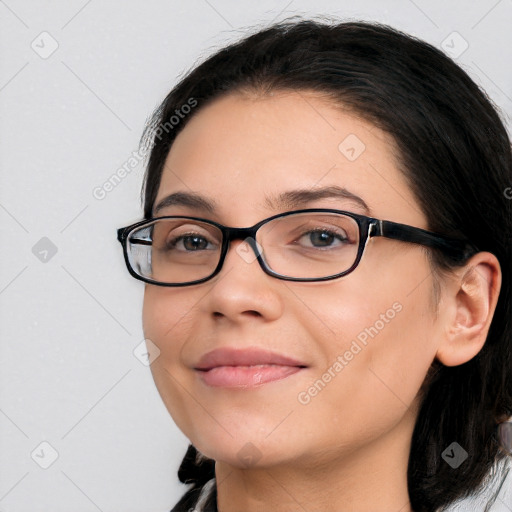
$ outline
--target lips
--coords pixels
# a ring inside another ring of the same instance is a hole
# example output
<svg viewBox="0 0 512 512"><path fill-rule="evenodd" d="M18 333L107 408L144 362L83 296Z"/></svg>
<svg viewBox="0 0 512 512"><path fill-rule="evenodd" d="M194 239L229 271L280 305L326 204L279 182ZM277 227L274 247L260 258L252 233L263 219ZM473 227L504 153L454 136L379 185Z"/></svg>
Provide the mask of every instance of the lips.
<svg viewBox="0 0 512 512"><path fill-rule="evenodd" d="M297 360L275 353L256 348L250 349L237 349L223 348L210 351L202 357L196 367L199 370L207 370L221 366L246 366L263 365L300 366L306 366Z"/></svg>
<svg viewBox="0 0 512 512"><path fill-rule="evenodd" d="M306 365L299 361L273 352L255 348L249 349L237 349L223 348L210 351L202 357L195 368L203 382L209 386L218 387L251 388L288 377L304 369Z"/></svg>

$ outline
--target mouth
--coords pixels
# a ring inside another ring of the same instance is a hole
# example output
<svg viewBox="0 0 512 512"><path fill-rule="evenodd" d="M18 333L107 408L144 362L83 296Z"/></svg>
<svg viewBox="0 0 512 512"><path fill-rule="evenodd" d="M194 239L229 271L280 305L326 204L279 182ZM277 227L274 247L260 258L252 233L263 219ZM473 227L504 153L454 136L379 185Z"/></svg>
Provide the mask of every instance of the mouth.
<svg viewBox="0 0 512 512"><path fill-rule="evenodd" d="M303 370L307 366L297 360L275 353L258 349L233 349L225 348L215 350L206 354L201 359L195 369L202 380L207 385L213 387L238 388L253 388L268 383L284 379Z"/></svg>

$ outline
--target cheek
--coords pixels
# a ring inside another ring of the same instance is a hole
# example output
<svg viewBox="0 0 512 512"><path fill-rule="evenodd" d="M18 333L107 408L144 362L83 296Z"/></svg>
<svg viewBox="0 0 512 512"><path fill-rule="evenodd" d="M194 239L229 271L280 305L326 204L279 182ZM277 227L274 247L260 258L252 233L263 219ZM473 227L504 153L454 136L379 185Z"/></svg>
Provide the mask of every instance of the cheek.
<svg viewBox="0 0 512 512"><path fill-rule="evenodd" d="M194 327L191 316L194 303L183 290L170 290L149 286L145 290L142 316L144 337L157 347L158 356L152 363L150 367L158 390L169 409L169 400L177 398L180 393L179 383L183 369L181 355L191 331Z"/></svg>
<svg viewBox="0 0 512 512"><path fill-rule="evenodd" d="M185 333L192 328L190 317L194 302L187 294L179 290L173 290L161 289L154 286L146 286L144 296L142 320L144 336L149 339L159 348L162 357L172 364L181 348Z"/></svg>
<svg viewBox="0 0 512 512"><path fill-rule="evenodd" d="M366 280L361 272L360 279L340 281L339 286L326 287L322 293L312 292L309 299L303 296L304 302L314 301L317 320L308 323L309 332L321 348L323 360L311 389L311 408L331 425L339 423L364 435L388 429L391 425L396 424L411 407L427 371L434 358L436 350L434 332L433 314L430 309L430 288L432 284L428 269L419 258L408 265L403 265L399 273L384 272ZM324 335L319 336L319 330L312 327L324 325Z"/></svg>
<svg viewBox="0 0 512 512"><path fill-rule="evenodd" d="M183 373L181 355L190 331L194 327L189 317L195 302L180 290L159 288L151 286L147 286L144 293L143 314L143 330L145 338L150 340L158 348L158 355L151 364L150 368L155 384L164 404L174 421L182 431L189 432L193 424L193 417L190 413L190 400L182 390L187 387L186 378Z"/></svg>

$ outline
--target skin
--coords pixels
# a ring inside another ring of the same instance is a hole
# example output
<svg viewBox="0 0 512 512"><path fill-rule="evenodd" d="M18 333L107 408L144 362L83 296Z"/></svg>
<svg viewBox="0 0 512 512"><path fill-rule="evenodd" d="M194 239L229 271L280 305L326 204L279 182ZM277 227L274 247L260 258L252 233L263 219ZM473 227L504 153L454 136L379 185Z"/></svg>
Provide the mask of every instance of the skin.
<svg viewBox="0 0 512 512"><path fill-rule="evenodd" d="M433 276L423 247L378 237L370 240L359 267L346 277L321 283L297 283L279 280L265 274L256 262L248 263L234 250L242 241L233 242L221 273L208 282L180 289L146 285L143 312L144 333L161 351L150 367L159 392L175 423L202 453L215 460L220 512L284 510L363 512L410 512L406 473L411 437L417 414L417 393L434 358L447 365L460 365L475 356L483 346L497 300L502 277L497 259L490 253L479 252L463 267L441 279L438 314L432 304ZM229 226L246 227L279 212L298 208L269 209L265 198L295 188L309 189L333 185L342 186L366 200L373 216L427 229L426 218L396 165L394 142L381 130L310 92L302 91L264 95L232 93L199 110L178 135L167 158L156 202L174 191L194 191L217 203L214 213L183 206L169 206L157 215L192 215L205 217ZM206 386L193 369L202 354L219 347L263 347L305 362L308 368L288 378L249 389L225 389ZM397 302L402 308L307 405L297 398L347 351L359 333L372 325ZM326 207L364 213L354 201L324 197L301 207ZM365 143L365 151L352 162L337 147L351 133ZM251 463L240 458L245 453L253 454Z"/></svg>

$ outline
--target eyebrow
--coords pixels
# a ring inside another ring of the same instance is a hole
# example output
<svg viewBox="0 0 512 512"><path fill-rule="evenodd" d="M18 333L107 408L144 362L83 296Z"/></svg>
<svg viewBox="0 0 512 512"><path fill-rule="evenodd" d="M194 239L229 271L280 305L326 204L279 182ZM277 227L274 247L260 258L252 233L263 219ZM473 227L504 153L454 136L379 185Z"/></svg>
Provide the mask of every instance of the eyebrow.
<svg viewBox="0 0 512 512"><path fill-rule="evenodd" d="M343 187L335 186L329 186L325 187L308 189L299 189L287 191L274 196L267 197L265 201L265 207L271 210L302 208L309 203L316 200L329 198L351 200L363 209L367 215L371 215L371 210L365 201L360 197ZM163 198L153 209L153 215L170 206L181 206L199 209L212 214L217 210L217 203L213 200L193 192L175 192Z"/></svg>

